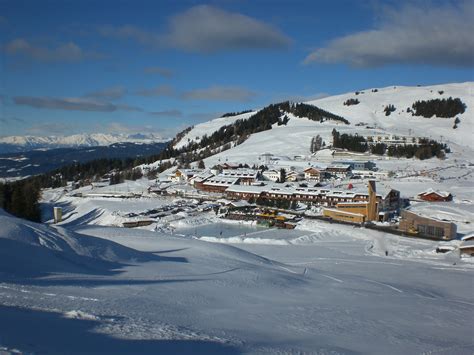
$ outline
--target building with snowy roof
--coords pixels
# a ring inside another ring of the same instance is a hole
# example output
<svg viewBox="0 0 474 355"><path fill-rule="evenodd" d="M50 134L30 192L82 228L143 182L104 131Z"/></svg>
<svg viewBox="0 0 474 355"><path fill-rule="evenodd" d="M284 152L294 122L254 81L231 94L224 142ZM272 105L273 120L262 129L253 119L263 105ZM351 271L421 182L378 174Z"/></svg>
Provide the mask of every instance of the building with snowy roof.
<svg viewBox="0 0 474 355"><path fill-rule="evenodd" d="M452 201L453 197L451 193L444 191L442 191L434 190L430 188L430 189L418 194L417 197L418 198L425 201L436 202L441 202Z"/></svg>

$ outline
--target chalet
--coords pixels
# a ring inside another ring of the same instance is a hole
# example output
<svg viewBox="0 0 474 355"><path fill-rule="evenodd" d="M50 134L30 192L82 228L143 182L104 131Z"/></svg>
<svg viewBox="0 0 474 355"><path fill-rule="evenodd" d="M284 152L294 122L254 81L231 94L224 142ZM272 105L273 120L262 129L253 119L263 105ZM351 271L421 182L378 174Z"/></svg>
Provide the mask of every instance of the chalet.
<svg viewBox="0 0 474 355"><path fill-rule="evenodd" d="M428 217L426 217L408 210L402 210L401 214L401 218L399 226L400 230L412 235L423 237L438 239L446 239L450 240L456 238L457 228L456 224Z"/></svg>
<svg viewBox="0 0 474 355"><path fill-rule="evenodd" d="M346 178L350 176L351 174L351 166L348 164L332 164L327 167L326 170L327 173L337 178Z"/></svg>
<svg viewBox="0 0 474 355"><path fill-rule="evenodd" d="M276 170L267 170L263 172L262 175L266 180L269 180L275 182L280 181L281 177L281 172Z"/></svg>
<svg viewBox="0 0 474 355"><path fill-rule="evenodd" d="M425 201L436 202L441 202L452 201L453 197L449 192L440 191L434 190L430 188L430 189L427 190L417 195L418 198Z"/></svg>
<svg viewBox="0 0 474 355"><path fill-rule="evenodd" d="M238 169L239 168L239 164L231 163L226 162L226 163L219 164L218 167L222 170L234 169Z"/></svg>
<svg viewBox="0 0 474 355"><path fill-rule="evenodd" d="M463 255L474 256L474 240L470 239L472 240L467 240L462 243L459 247L460 253L460 255Z"/></svg>
<svg viewBox="0 0 474 355"><path fill-rule="evenodd" d="M294 171L296 170L291 170L286 173L286 181L291 182L295 182L301 180L302 180L306 177L305 176L304 172Z"/></svg>
<svg viewBox="0 0 474 355"><path fill-rule="evenodd" d="M324 180L325 175L325 171L324 170L313 167L309 167L304 170L304 178L307 180L312 181L316 181L318 182Z"/></svg>
<svg viewBox="0 0 474 355"><path fill-rule="evenodd" d="M177 169L175 172L169 175L169 179L174 182L186 182L190 180L196 175L202 172L202 169Z"/></svg>

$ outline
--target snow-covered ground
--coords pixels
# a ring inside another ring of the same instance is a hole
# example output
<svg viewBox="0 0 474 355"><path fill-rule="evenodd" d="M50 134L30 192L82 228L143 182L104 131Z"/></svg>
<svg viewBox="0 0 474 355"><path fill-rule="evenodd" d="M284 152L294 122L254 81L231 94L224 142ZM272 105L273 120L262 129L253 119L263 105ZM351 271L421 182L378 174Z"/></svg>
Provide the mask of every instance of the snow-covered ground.
<svg viewBox="0 0 474 355"><path fill-rule="evenodd" d="M0 303L0 348L37 353L215 353L412 353L471 354L474 349L472 342L473 311L472 286L473 264L454 255L435 253L436 242L398 238L363 229L312 222L307 222L294 231L276 231L232 224L194 227L216 238L233 238L233 244L205 242L192 236L193 223L178 225L173 235L161 232L80 224L70 228L39 225L19 220L2 213L0 220L2 226L1 244ZM241 234L244 229L246 238L254 238L256 243L247 243ZM18 262L25 265L23 274L16 270ZM15 245L14 253L8 251L8 242ZM22 250L32 250L23 255Z"/></svg>

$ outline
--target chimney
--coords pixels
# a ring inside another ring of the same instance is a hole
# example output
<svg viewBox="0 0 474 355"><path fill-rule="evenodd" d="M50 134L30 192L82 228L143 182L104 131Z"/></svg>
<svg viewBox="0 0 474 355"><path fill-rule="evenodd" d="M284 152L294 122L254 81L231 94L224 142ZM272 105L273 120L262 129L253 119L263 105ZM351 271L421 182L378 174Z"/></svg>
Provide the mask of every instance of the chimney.
<svg viewBox="0 0 474 355"><path fill-rule="evenodd" d="M56 224L62 221L62 208L60 207L54 207L53 210L54 219L54 223Z"/></svg>
<svg viewBox="0 0 474 355"><path fill-rule="evenodd" d="M378 212L377 206L376 191L376 187L375 180L369 180L368 184L369 202L368 200L367 211L367 220L370 221L376 221Z"/></svg>

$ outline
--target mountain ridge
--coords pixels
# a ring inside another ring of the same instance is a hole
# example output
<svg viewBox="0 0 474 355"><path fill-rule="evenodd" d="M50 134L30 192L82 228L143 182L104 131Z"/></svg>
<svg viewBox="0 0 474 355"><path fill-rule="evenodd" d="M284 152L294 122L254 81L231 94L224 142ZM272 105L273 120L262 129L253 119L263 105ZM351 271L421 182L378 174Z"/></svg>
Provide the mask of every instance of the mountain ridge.
<svg viewBox="0 0 474 355"><path fill-rule="evenodd" d="M0 137L0 153L4 153L17 152L38 149L69 148L78 147L89 147L106 146L117 143L160 143L165 142L169 139L153 133L117 134L93 133L89 134L80 134L61 136L36 136L32 135L20 136L10 136Z"/></svg>

